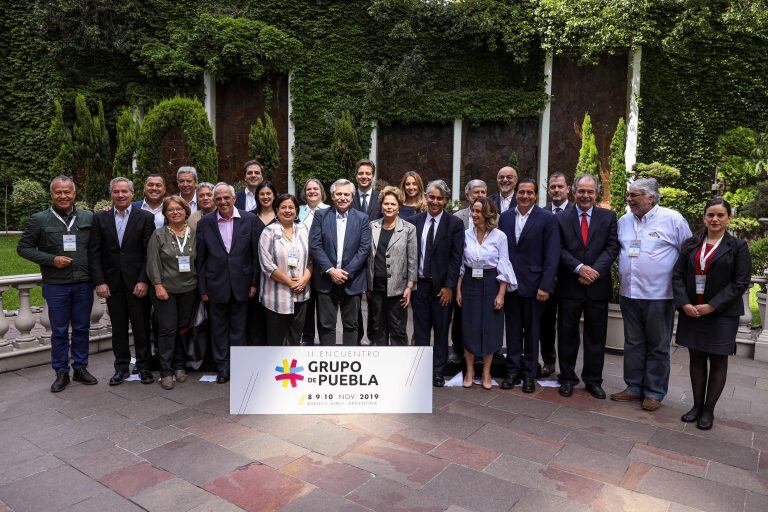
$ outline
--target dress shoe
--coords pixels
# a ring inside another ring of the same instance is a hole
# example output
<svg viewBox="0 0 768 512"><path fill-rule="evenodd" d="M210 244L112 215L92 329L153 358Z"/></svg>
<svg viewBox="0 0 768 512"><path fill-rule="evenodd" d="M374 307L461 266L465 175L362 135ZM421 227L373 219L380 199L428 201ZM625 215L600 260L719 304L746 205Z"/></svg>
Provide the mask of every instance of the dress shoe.
<svg viewBox="0 0 768 512"><path fill-rule="evenodd" d="M466 388L470 388L473 386L474 382L474 372L472 371L467 371L469 372L465 372L463 379L463 387Z"/></svg>
<svg viewBox="0 0 768 512"><path fill-rule="evenodd" d="M616 401L637 401L642 400L643 397L637 394L633 393L627 389L620 392L611 394L609 399Z"/></svg>
<svg viewBox="0 0 768 512"><path fill-rule="evenodd" d="M516 384L520 382L520 379L517 372L508 372L505 378L500 387L503 389L509 389L513 388Z"/></svg>
<svg viewBox="0 0 768 512"><path fill-rule="evenodd" d="M531 393L535 392L536 387L534 378L529 376L525 376L523 381L522 390L525 393Z"/></svg>
<svg viewBox="0 0 768 512"><path fill-rule="evenodd" d="M452 352L449 356L448 361L455 364L459 364L463 363L464 359L463 355L458 353Z"/></svg>
<svg viewBox="0 0 768 512"><path fill-rule="evenodd" d="M81 383L87 385L96 385L98 382L97 378L96 378L88 372L87 368L83 367L74 369L73 374L73 380Z"/></svg>
<svg viewBox="0 0 768 512"><path fill-rule="evenodd" d="M586 391L590 393L593 397L597 399L601 399L601 400L606 398L606 393L600 385L586 385L585 387Z"/></svg>
<svg viewBox="0 0 768 512"><path fill-rule="evenodd" d="M65 389L70 382L70 377L68 372L62 372L56 374L56 378L54 382L51 386L51 392L56 393L61 391Z"/></svg>
<svg viewBox="0 0 768 512"><path fill-rule="evenodd" d="M492 379L490 375L484 375L482 381L482 385L483 389L487 390L491 390L493 387L493 383Z"/></svg>
<svg viewBox="0 0 768 512"><path fill-rule="evenodd" d="M573 394L573 384L569 382L563 382L565 383L561 383L558 392L561 396L566 397L571 397Z"/></svg>
<svg viewBox="0 0 768 512"><path fill-rule="evenodd" d="M152 384L155 380L153 375L151 371L147 370L143 370L139 372L139 374L142 384Z"/></svg>
<svg viewBox="0 0 768 512"><path fill-rule="evenodd" d="M445 383L445 379L441 376L437 374L433 374L433 386L436 387L444 387Z"/></svg>
<svg viewBox="0 0 768 512"><path fill-rule="evenodd" d="M182 369L183 370L176 370L175 373L175 380L178 382L182 383L186 381L187 379L187 375L186 371Z"/></svg>
<svg viewBox="0 0 768 512"><path fill-rule="evenodd" d="M661 403L660 401L649 397L644 397L642 404L642 409L648 411L655 411L660 408Z"/></svg>
<svg viewBox="0 0 768 512"><path fill-rule="evenodd" d="M681 416L681 421L688 423L696 422L701 417L701 410L697 407L693 407L693 408Z"/></svg>
<svg viewBox="0 0 768 512"><path fill-rule="evenodd" d="M555 373L555 364L553 363L548 363L550 364L546 364L542 367L541 374L544 377L550 376Z"/></svg>
<svg viewBox="0 0 768 512"><path fill-rule="evenodd" d="M109 381L109 386L115 386L121 384L130 376L128 371L117 370L114 374Z"/></svg>
<svg viewBox="0 0 768 512"><path fill-rule="evenodd" d="M713 412L707 411L702 411L701 415L696 425L698 429L703 430L709 430L713 427L714 417Z"/></svg>
<svg viewBox="0 0 768 512"><path fill-rule="evenodd" d="M160 380L160 384L162 388L166 390L170 390L174 388L174 385L173 376L169 375L165 376L162 376Z"/></svg>
<svg viewBox="0 0 768 512"><path fill-rule="evenodd" d="M223 384L229 382L230 378L230 376L229 372L219 372L217 375L216 379L216 383L221 384Z"/></svg>

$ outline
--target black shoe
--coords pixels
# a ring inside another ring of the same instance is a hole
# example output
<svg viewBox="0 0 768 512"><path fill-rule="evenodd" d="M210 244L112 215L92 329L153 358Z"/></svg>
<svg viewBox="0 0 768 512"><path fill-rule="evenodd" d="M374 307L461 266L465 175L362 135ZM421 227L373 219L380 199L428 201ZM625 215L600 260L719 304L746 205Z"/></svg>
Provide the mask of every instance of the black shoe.
<svg viewBox="0 0 768 512"><path fill-rule="evenodd" d="M83 367L74 369L73 374L73 380L81 383L87 385L96 385L98 382L97 378L96 378L88 372L87 368Z"/></svg>
<svg viewBox="0 0 768 512"><path fill-rule="evenodd" d="M514 387L520 380L518 376L517 372L508 372L507 375L500 385L501 389L510 389Z"/></svg>
<svg viewBox="0 0 768 512"><path fill-rule="evenodd" d="M433 374L433 386L436 387L444 387L445 383L445 380L441 375L437 374Z"/></svg>
<svg viewBox="0 0 768 512"><path fill-rule="evenodd" d="M558 392L561 396L566 397L571 397L573 394L573 384L569 382L563 382L565 383L561 383Z"/></svg>
<svg viewBox="0 0 768 512"><path fill-rule="evenodd" d="M109 386L115 386L121 384L129 377L129 371L116 370L114 374L109 381Z"/></svg>
<svg viewBox="0 0 768 512"><path fill-rule="evenodd" d="M548 363L543 366L541 370L541 376L546 377L550 376L555 373L555 364L553 363Z"/></svg>
<svg viewBox="0 0 768 512"><path fill-rule="evenodd" d="M606 393L600 385L589 385L589 384L584 387L594 398L599 399L606 399Z"/></svg>
<svg viewBox="0 0 768 512"><path fill-rule="evenodd" d="M698 421L701 415L701 410L697 407L693 407L693 408L681 416L681 421L688 423L690 423Z"/></svg>
<svg viewBox="0 0 768 512"><path fill-rule="evenodd" d="M455 364L460 364L464 362L464 358L462 354L456 353L451 353L449 356L448 361Z"/></svg>
<svg viewBox="0 0 768 512"><path fill-rule="evenodd" d="M155 380L153 375L151 371L147 370L140 370L139 374L142 384L152 384Z"/></svg>
<svg viewBox="0 0 768 512"><path fill-rule="evenodd" d="M56 393L61 391L65 389L70 382L70 377L68 372L66 373L62 372L56 374L56 378L54 382L51 386L51 392Z"/></svg>
<svg viewBox="0 0 768 512"><path fill-rule="evenodd" d="M134 365L134 366L131 371L131 374L134 375L138 375L139 373L139 372L138 368Z"/></svg>
<svg viewBox="0 0 768 512"><path fill-rule="evenodd" d="M227 383L230 379L230 375L229 372L219 372L216 378L216 383L221 384Z"/></svg>
<svg viewBox="0 0 768 512"><path fill-rule="evenodd" d="M531 393L535 392L536 387L534 378L529 376L525 376L523 381L522 390L525 393Z"/></svg>
<svg viewBox="0 0 768 512"><path fill-rule="evenodd" d="M703 430L709 430L713 427L714 417L713 413L708 411L702 411L701 415L696 425L698 429Z"/></svg>

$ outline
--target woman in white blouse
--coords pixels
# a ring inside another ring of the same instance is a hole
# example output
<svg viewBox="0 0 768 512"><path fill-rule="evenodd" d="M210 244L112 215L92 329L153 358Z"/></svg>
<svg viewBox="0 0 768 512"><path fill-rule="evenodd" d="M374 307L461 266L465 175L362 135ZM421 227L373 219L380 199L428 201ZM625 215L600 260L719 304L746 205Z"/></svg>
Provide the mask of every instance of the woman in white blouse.
<svg viewBox="0 0 768 512"><path fill-rule="evenodd" d="M470 206L471 217L473 225L465 231L465 245L461 270L457 290L457 302L462 308L462 328L466 366L463 383L464 387L472 387L474 377L474 361L476 356L483 358L482 385L484 389L492 389L491 370L492 355L501 348L504 328L504 316L503 309L505 293L516 289L517 281L509 259L507 236L497 228L497 215L495 203L485 198L477 198Z"/></svg>

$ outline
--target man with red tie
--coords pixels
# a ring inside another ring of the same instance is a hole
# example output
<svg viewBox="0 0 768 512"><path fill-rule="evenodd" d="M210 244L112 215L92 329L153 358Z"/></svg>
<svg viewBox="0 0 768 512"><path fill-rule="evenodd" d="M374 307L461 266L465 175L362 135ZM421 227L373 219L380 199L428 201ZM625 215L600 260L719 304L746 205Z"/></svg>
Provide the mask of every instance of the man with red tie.
<svg viewBox="0 0 768 512"><path fill-rule="evenodd" d="M570 397L573 393L573 387L580 382L575 371L576 360L579 352L579 323L583 312L584 318L583 348L584 360L581 377L588 392L595 398L605 399L606 395L602 387L602 376L607 328L608 303L612 290L611 267L619 251L616 216L613 211L595 206L600 189L599 179L591 175L582 175L572 184L577 205L556 216L559 225L561 245L560 263L558 275L558 340L560 395Z"/></svg>

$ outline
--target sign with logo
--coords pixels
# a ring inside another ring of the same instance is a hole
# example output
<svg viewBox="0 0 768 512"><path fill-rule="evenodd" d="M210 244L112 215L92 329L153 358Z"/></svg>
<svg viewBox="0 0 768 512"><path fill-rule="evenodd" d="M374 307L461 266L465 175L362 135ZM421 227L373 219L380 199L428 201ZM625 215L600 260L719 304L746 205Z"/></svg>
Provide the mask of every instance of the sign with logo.
<svg viewBox="0 0 768 512"><path fill-rule="evenodd" d="M327 414L350 413L432 413L432 347L317 346L313 347L237 347L231 347L230 414Z"/></svg>

